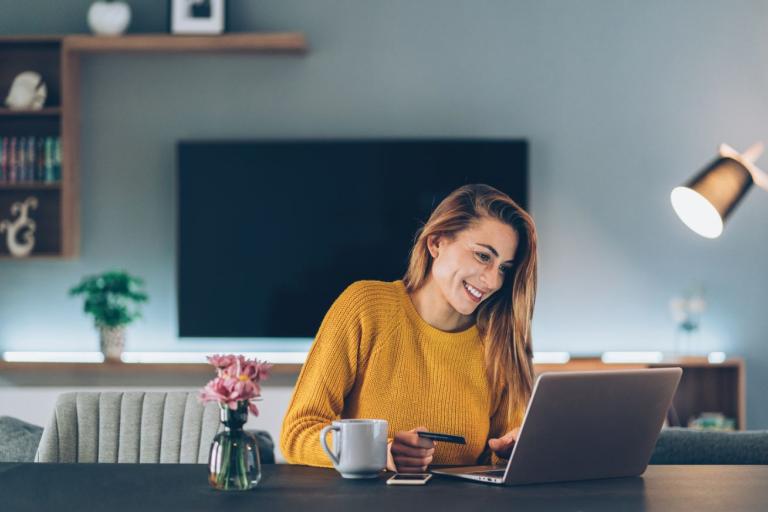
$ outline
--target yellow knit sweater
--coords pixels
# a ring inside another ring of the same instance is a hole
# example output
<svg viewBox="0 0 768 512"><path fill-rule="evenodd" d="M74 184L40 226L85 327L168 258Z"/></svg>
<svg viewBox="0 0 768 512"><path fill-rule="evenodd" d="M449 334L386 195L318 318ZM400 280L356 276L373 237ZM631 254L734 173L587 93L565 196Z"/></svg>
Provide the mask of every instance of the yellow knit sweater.
<svg viewBox="0 0 768 512"><path fill-rule="evenodd" d="M333 304L322 323L299 377L283 423L280 444L283 455L291 463L330 467L331 463L321 448L318 434L323 427L340 418L379 418L388 420L390 439L398 431L424 426L432 431L465 436L467 445L436 442L433 464L470 464L499 462L487 447L487 439L503 435L521 422L522 411L509 421L505 416L506 394L492 393L486 379L483 343L475 326L459 333L448 333L430 326L419 316L402 282L360 281L349 286Z"/></svg>

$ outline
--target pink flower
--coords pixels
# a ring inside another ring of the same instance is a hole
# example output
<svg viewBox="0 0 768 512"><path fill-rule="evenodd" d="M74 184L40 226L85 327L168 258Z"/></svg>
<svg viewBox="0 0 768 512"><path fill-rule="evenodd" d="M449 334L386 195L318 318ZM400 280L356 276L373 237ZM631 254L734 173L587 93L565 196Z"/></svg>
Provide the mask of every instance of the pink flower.
<svg viewBox="0 0 768 512"><path fill-rule="evenodd" d="M224 370L233 365L237 357L233 355L223 355L215 354L207 357L208 362L217 368L220 372Z"/></svg>
<svg viewBox="0 0 768 512"><path fill-rule="evenodd" d="M265 362L260 362L257 360L243 360L241 363L241 375L246 375L251 381L258 382L262 380L266 380L269 376L269 369L273 366Z"/></svg>
<svg viewBox="0 0 768 512"><path fill-rule="evenodd" d="M258 415L258 409L252 401L260 398L261 390L259 382L268 377L271 365L265 362L261 362L256 359L250 360L241 355L217 355L207 357L210 363L217 368L218 376L209 382L202 390L199 397L202 402L215 401L233 410L237 409L240 402L246 401L250 412L256 416Z"/></svg>

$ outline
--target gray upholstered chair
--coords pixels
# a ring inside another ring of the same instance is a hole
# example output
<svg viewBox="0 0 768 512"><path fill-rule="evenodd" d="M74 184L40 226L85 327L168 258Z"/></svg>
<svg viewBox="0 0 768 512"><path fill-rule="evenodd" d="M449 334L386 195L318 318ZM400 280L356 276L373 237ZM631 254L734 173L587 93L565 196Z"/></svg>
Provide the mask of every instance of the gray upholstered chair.
<svg viewBox="0 0 768 512"><path fill-rule="evenodd" d="M219 410L215 403L200 404L195 392L73 392L59 395L53 414L42 435L35 460L39 462L86 463L206 463L211 442L220 427Z"/></svg>

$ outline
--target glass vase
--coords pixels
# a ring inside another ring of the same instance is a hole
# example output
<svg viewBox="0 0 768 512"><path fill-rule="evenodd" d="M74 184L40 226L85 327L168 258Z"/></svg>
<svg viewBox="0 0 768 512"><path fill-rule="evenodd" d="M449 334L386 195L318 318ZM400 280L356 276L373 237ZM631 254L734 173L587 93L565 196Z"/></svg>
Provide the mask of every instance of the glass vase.
<svg viewBox="0 0 768 512"><path fill-rule="evenodd" d="M248 401L241 401L235 410L230 409L225 405L221 406L220 418L225 429L214 437L209 454L209 484L217 490L232 491L240 491L252 489L258 484L261 478L261 467L257 440L255 436L243 430L243 426L246 422L248 417Z"/></svg>

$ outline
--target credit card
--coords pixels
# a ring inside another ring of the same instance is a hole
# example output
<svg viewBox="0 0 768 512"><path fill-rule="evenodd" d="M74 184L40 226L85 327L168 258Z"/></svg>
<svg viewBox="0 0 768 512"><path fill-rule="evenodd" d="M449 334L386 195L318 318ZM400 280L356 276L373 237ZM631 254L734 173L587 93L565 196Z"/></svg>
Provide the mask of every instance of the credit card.
<svg viewBox="0 0 768 512"><path fill-rule="evenodd" d="M465 437L441 433L418 431L417 433L419 437L445 442L460 444L466 444Z"/></svg>

